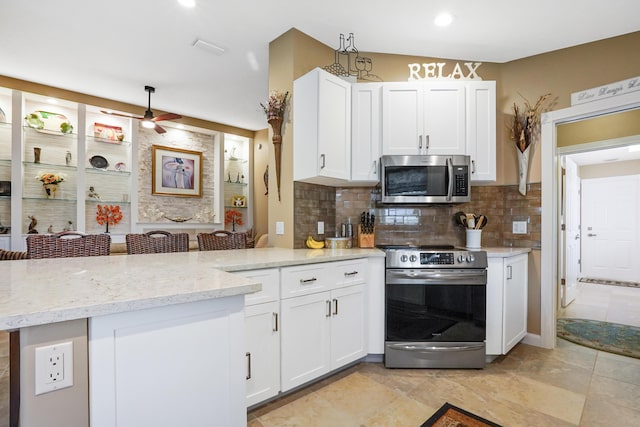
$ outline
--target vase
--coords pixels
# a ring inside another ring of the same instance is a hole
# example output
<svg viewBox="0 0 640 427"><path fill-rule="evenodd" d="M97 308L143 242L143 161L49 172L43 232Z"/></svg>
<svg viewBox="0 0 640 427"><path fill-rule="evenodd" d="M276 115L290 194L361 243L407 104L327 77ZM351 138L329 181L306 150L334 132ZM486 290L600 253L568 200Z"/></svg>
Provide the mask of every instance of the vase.
<svg viewBox="0 0 640 427"><path fill-rule="evenodd" d="M272 141L274 145L275 164L276 172L276 182L278 194L278 199L280 202L280 185L281 157L282 129L283 119L279 117L273 117L267 120L271 126L273 131Z"/></svg>
<svg viewBox="0 0 640 427"><path fill-rule="evenodd" d="M519 192L521 195L526 196L527 188L527 180L529 164L530 150L531 146L529 146L522 152L517 148L518 166Z"/></svg>
<svg viewBox="0 0 640 427"><path fill-rule="evenodd" d="M55 198L55 196L57 189L57 184L43 184L46 193L47 199L51 199Z"/></svg>

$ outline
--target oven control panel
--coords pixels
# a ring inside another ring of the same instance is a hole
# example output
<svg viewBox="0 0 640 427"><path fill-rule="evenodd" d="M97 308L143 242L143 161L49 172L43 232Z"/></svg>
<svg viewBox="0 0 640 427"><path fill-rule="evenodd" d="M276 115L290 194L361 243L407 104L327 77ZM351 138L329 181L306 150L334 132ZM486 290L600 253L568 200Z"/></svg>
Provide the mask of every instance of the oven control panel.
<svg viewBox="0 0 640 427"><path fill-rule="evenodd" d="M487 268L487 257L485 251L465 251L461 250L445 251L423 251L412 249L386 249L386 264L387 268Z"/></svg>

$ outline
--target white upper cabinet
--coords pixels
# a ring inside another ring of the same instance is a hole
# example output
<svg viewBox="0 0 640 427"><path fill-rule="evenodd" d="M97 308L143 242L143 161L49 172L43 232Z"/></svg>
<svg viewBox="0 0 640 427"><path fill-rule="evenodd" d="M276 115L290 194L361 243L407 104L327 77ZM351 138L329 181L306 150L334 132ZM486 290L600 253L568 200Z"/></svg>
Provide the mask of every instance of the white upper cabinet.
<svg viewBox="0 0 640 427"><path fill-rule="evenodd" d="M448 82L384 83L382 97L383 110L382 119L382 154L387 155L435 154L466 154L466 114L465 83L456 81Z"/></svg>
<svg viewBox="0 0 640 427"><path fill-rule="evenodd" d="M376 184L379 180L379 160L381 148L381 95L382 85L378 83L362 83L352 85L352 141L351 153L352 157L351 168L351 181L363 184Z"/></svg>
<svg viewBox="0 0 640 427"><path fill-rule="evenodd" d="M467 139L466 154L471 155L471 180L475 182L490 182L496 180L496 86L495 81L482 81L467 85Z"/></svg>
<svg viewBox="0 0 640 427"><path fill-rule="evenodd" d="M317 68L294 81L293 100L294 136L294 180L327 185L334 185L350 179L351 169L351 84L323 70Z"/></svg>

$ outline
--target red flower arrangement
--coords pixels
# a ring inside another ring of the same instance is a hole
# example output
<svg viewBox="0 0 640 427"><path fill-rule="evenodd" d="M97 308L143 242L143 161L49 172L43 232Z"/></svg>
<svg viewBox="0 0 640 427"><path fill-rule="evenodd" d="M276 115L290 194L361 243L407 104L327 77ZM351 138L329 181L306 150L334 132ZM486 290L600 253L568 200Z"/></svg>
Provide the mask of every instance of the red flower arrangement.
<svg viewBox="0 0 640 427"><path fill-rule="evenodd" d="M242 214L242 213L236 210L232 209L231 210L227 210L225 213L225 224L232 224L232 231L235 232L235 225L243 225Z"/></svg>
<svg viewBox="0 0 640 427"><path fill-rule="evenodd" d="M116 225L122 220L123 216L120 210L120 206L116 205L97 205L96 220L99 225L106 225L106 233L110 232L109 231L109 225Z"/></svg>

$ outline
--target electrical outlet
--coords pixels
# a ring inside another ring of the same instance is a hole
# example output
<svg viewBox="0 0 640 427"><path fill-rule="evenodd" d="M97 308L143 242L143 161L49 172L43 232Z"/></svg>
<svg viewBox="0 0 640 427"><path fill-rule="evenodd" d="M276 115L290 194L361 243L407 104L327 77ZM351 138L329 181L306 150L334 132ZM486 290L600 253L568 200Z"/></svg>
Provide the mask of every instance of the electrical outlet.
<svg viewBox="0 0 640 427"><path fill-rule="evenodd" d="M37 395L60 389L69 387L73 385L73 343L69 341L48 346L38 347L35 350L35 394Z"/></svg>
<svg viewBox="0 0 640 427"><path fill-rule="evenodd" d="M324 234L325 230L324 229L324 221L318 221L317 228L317 233L320 234Z"/></svg>
<svg viewBox="0 0 640 427"><path fill-rule="evenodd" d="M279 235L284 235L284 222L282 221L276 221L275 226L276 224L275 230L276 228L276 234Z"/></svg>

